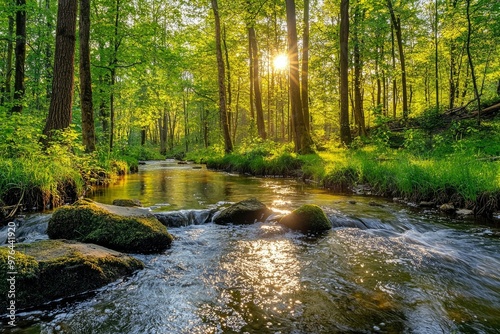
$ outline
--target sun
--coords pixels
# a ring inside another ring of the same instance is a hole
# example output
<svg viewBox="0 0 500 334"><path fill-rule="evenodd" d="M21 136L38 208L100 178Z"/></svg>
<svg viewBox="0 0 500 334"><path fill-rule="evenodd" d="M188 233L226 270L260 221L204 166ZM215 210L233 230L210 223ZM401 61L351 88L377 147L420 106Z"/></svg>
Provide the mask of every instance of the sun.
<svg viewBox="0 0 500 334"><path fill-rule="evenodd" d="M273 65L276 70L283 70L287 68L289 62L288 60L288 56L285 54L279 54L274 58L273 63Z"/></svg>

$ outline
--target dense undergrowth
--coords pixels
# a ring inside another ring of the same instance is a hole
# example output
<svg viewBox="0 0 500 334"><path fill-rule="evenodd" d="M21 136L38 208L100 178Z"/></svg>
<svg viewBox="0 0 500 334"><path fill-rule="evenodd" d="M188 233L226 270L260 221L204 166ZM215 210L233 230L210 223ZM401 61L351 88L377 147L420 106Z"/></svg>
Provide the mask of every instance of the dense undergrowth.
<svg viewBox="0 0 500 334"><path fill-rule="evenodd" d="M439 123L429 122L428 128L410 129L396 134L381 123L368 139L358 139L350 149L331 147L324 147L316 154L299 156L293 153L291 146L272 143L255 141L238 147L233 154L225 155L215 148L190 154L188 158L200 162L205 162L209 168L265 176L281 176L298 177L315 182L337 193L350 193L360 185L371 194L389 197L400 197L412 202L429 201L437 204L452 203L457 207L472 209L476 214L487 216L500 209L500 118L496 118L477 126L474 120L455 121L445 129L438 129Z"/></svg>

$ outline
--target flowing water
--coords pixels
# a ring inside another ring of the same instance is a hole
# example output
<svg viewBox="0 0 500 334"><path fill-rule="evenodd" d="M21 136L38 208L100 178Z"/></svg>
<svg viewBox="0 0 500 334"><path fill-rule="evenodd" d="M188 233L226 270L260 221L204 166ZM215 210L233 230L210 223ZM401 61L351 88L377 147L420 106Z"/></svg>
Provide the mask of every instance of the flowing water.
<svg viewBox="0 0 500 334"><path fill-rule="evenodd" d="M210 171L201 166L179 165L169 161L147 163L138 174L128 176L118 184L99 190L92 199L109 204L116 198L136 198L159 214L184 217L182 226L168 228L176 238L171 248L161 255L137 255L147 267L130 277L102 288L84 298L20 315L25 328L2 331L19 333L295 333L500 333L500 244L498 229L457 222L435 214L411 212L408 208L372 198L334 196L324 191L293 180L245 177ZM234 202L254 196L275 210L277 216L307 202L322 206L335 228L321 236L306 236L281 228L273 219L247 226L219 226L208 221L209 214L228 202ZM28 241L46 237L42 230L49 217L41 214L25 221L24 238Z"/></svg>

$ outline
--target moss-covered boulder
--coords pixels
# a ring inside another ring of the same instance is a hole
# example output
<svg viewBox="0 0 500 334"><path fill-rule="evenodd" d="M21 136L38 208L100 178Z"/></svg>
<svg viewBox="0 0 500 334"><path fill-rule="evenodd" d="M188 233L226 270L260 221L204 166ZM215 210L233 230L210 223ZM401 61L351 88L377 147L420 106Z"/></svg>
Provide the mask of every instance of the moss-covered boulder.
<svg viewBox="0 0 500 334"><path fill-rule="evenodd" d="M135 199L116 199L114 200L113 200L112 204L116 206L127 207L142 207L142 203L139 200Z"/></svg>
<svg viewBox="0 0 500 334"><path fill-rule="evenodd" d="M289 214L282 217L279 223L291 229L295 230L299 230L305 232L320 232L328 230L332 228L332 225L321 208L319 206L307 204L300 207Z"/></svg>
<svg viewBox="0 0 500 334"><path fill-rule="evenodd" d="M214 218L214 223L223 225L230 224L251 224L257 221L262 221L266 219L272 212L267 206L256 199L252 197L252 199L243 200L230 206L222 211L219 215Z"/></svg>
<svg viewBox="0 0 500 334"><path fill-rule="evenodd" d="M20 309L37 306L52 300L69 297L101 287L144 267L142 262L134 258L112 250L93 244L84 244L73 241L61 240L44 240L29 244L16 244L14 256L8 247L0 247L0 294L9 298L0 298L0 306L3 310L14 300L16 309ZM15 259L14 263L9 263L9 255Z"/></svg>
<svg viewBox="0 0 500 334"><path fill-rule="evenodd" d="M87 200L79 200L73 205L60 208L54 212L48 224L47 233L51 239L69 239L96 244L120 251L135 253L151 253L160 252L169 247L173 239L164 225L159 222L153 215L144 209L123 207L102 204Z"/></svg>

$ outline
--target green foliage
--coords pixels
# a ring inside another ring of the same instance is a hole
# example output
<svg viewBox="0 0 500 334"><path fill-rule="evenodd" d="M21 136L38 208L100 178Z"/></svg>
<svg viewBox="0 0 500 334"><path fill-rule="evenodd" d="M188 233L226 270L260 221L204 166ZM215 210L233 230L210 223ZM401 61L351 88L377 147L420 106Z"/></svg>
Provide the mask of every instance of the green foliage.
<svg viewBox="0 0 500 334"><path fill-rule="evenodd" d="M375 120L375 129L371 137L378 147L385 148L389 146L390 136L391 136L391 132L389 128L388 123L391 119L381 114L377 114Z"/></svg>
<svg viewBox="0 0 500 334"><path fill-rule="evenodd" d="M128 146L120 152L122 156L135 158L135 159L144 161L145 160L164 160L165 156L159 153L158 148L159 147L150 144L142 146L143 145Z"/></svg>
<svg viewBox="0 0 500 334"><path fill-rule="evenodd" d="M40 118L29 115L16 114L9 114L5 108L0 108L0 121L2 125L0 133L0 154L2 158L27 158L35 156L40 153L41 147L39 140L41 136L42 123Z"/></svg>
<svg viewBox="0 0 500 334"><path fill-rule="evenodd" d="M297 175L304 163L304 161L296 154L292 152L293 148L290 144L282 145L269 141L265 141L255 140L244 145L237 147L233 153L226 155L217 155L199 159L198 161L206 161L207 167L232 171L254 175L275 175L288 176Z"/></svg>
<svg viewBox="0 0 500 334"><path fill-rule="evenodd" d="M441 111L434 107L432 108L425 109L419 118L419 123L421 128L429 133L436 129L440 128L444 125L442 116L441 115Z"/></svg>
<svg viewBox="0 0 500 334"><path fill-rule="evenodd" d="M430 138L428 134L422 130L418 129L409 129L404 132L404 143L403 145L406 150L417 153L423 153L430 149Z"/></svg>

